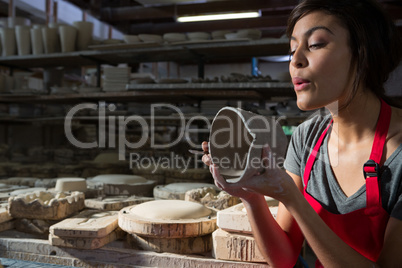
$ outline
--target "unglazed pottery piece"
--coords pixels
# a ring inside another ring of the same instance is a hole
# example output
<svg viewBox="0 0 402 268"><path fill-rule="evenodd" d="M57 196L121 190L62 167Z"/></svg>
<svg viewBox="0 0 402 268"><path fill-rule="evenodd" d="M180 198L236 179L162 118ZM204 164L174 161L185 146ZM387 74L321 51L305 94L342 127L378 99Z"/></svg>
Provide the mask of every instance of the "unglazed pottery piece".
<svg viewBox="0 0 402 268"><path fill-rule="evenodd" d="M242 234L230 233L225 231L221 229L218 229L212 234L213 244L212 256L216 259L232 261L253 262L266 262L263 256L259 250L255 240L253 236L249 234Z"/></svg>
<svg viewBox="0 0 402 268"><path fill-rule="evenodd" d="M228 208L224 210L218 211L217 216L217 226L220 228L229 232L252 234L252 230L248 218L247 213L245 210L243 203L241 203L234 206ZM267 204L272 215L276 217L277 212L278 208L278 201L271 198L266 197Z"/></svg>
<svg viewBox="0 0 402 268"><path fill-rule="evenodd" d="M58 178L56 182L55 190L60 192L71 191L76 191L85 192L87 191L87 187L86 180L83 178Z"/></svg>
<svg viewBox="0 0 402 268"><path fill-rule="evenodd" d="M151 197L153 189L157 183L154 181L148 180L143 177L134 175L118 174L104 174L96 176L89 181L93 182L103 184L104 193L107 195L130 195L146 196Z"/></svg>
<svg viewBox="0 0 402 268"><path fill-rule="evenodd" d="M150 237L175 238L196 237L212 233L216 228L216 212L197 203L180 200L156 200L133 206L124 208L119 213L119 227L130 234L137 234Z"/></svg>
<svg viewBox="0 0 402 268"><path fill-rule="evenodd" d="M27 55L31 53L31 47L30 30L30 26L25 26L19 25L15 27L15 32L17 47L18 55Z"/></svg>
<svg viewBox="0 0 402 268"><path fill-rule="evenodd" d="M118 227L118 212L116 211L85 210L81 212L77 215L73 217L65 219L51 226L49 230L51 234L61 237L103 237L109 234Z"/></svg>
<svg viewBox="0 0 402 268"><path fill-rule="evenodd" d="M63 53L66 52L72 52L76 50L76 46L77 30L74 26L66 25L62 25L58 27L59 31L61 46L61 50Z"/></svg>
<svg viewBox="0 0 402 268"><path fill-rule="evenodd" d="M0 203L0 223L3 223L9 221L13 219L9 213L7 207L7 203Z"/></svg>
<svg viewBox="0 0 402 268"><path fill-rule="evenodd" d="M104 246L105 245L118 239L122 239L127 234L119 228L116 228L115 230L103 237L60 237L49 233L49 243L54 246L61 247L65 247L77 249L96 249Z"/></svg>
<svg viewBox="0 0 402 268"><path fill-rule="evenodd" d="M15 218L43 219L46 220L61 220L83 209L85 196L83 192L70 192L72 193L37 191L36 192L17 195L19 196L10 197L8 201L9 207L8 207L10 215Z"/></svg>
<svg viewBox="0 0 402 268"><path fill-rule="evenodd" d="M0 32L2 52L2 56L7 56L16 55L17 53L17 47L16 42L15 29L13 28L9 28L4 27L0 28Z"/></svg>
<svg viewBox="0 0 402 268"><path fill-rule="evenodd" d="M44 48L44 52L47 54L55 53L56 52L60 52L59 49L60 43L58 31L58 28L46 27L44 27L40 30L42 30L42 35Z"/></svg>
<svg viewBox="0 0 402 268"><path fill-rule="evenodd" d="M31 29L30 30L31 41L32 49L32 54L35 55L39 55L44 53L44 48L42 32L43 25L42 27L38 25L39 26L35 26Z"/></svg>
<svg viewBox="0 0 402 268"><path fill-rule="evenodd" d="M122 208L154 200L154 198L150 197L133 196L127 197L129 196L108 196L110 197L99 198L101 197L90 199L85 199L85 206L88 208L110 211L115 210L117 211L122 209Z"/></svg>
<svg viewBox="0 0 402 268"><path fill-rule="evenodd" d="M93 32L93 28L94 26L92 22L84 21L73 21L73 26L77 28L76 46L78 50L87 50L92 40Z"/></svg>
<svg viewBox="0 0 402 268"><path fill-rule="evenodd" d="M219 189L213 184L205 183L197 183L184 182L180 183L172 183L165 185L157 185L153 190L153 194L156 200L157 199L164 199L183 200L185 199L185 195L187 191L200 188L209 188L214 191Z"/></svg>
<svg viewBox="0 0 402 268"><path fill-rule="evenodd" d="M135 249L145 250L150 251L161 253L190 254L197 254L211 251L212 247L212 235L210 234L202 236L195 237L181 238L170 238L150 237L142 236L134 234L127 234L127 241L130 246Z"/></svg>
<svg viewBox="0 0 402 268"><path fill-rule="evenodd" d="M130 209L130 213L142 216L151 220L173 220L194 219L208 216L211 214L211 210L202 205L193 202L189 202L178 200L172 200L166 201L158 200L144 203L136 206Z"/></svg>
<svg viewBox="0 0 402 268"><path fill-rule="evenodd" d="M234 183L239 181L243 178L264 170L265 167L276 166L283 163L286 152L288 140L280 125L271 117L267 117L243 110L238 108L228 107L224 107L216 115L212 123L209 140L209 145L210 155L213 163L217 165L221 174L227 182ZM262 159L262 148L266 143L270 146L272 153L267 159Z"/></svg>

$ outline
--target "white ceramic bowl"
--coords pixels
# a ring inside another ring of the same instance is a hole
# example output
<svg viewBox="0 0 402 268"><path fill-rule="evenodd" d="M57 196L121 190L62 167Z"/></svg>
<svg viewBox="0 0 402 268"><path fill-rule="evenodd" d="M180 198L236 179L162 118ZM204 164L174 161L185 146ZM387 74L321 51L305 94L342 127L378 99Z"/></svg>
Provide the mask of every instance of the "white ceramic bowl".
<svg viewBox="0 0 402 268"><path fill-rule="evenodd" d="M224 35L225 37L225 39L230 40L240 39L239 38L237 33L228 33Z"/></svg>
<svg viewBox="0 0 402 268"><path fill-rule="evenodd" d="M141 42L140 38L136 35L123 35L123 39L125 43L130 44L137 43Z"/></svg>
<svg viewBox="0 0 402 268"><path fill-rule="evenodd" d="M161 35L147 34L139 34L138 36L140 40L142 40L144 42L153 42L162 43L163 41L163 37Z"/></svg>
<svg viewBox="0 0 402 268"><path fill-rule="evenodd" d="M233 33L233 31L229 30L219 30L211 32L211 35L213 39L225 39L225 34Z"/></svg>
<svg viewBox="0 0 402 268"><path fill-rule="evenodd" d="M237 37L240 38L247 38L251 39L256 40L261 38L262 34L261 30L257 29L242 29L244 30L239 30L237 33Z"/></svg>
<svg viewBox="0 0 402 268"><path fill-rule="evenodd" d="M188 40L186 34L182 33L166 33L163 35L163 39L168 42L172 43L173 42L180 42Z"/></svg>
<svg viewBox="0 0 402 268"><path fill-rule="evenodd" d="M207 32L188 32L187 35L188 39L193 41L202 40L207 40L211 39L211 34Z"/></svg>
<svg viewBox="0 0 402 268"><path fill-rule="evenodd" d="M220 173L228 183L235 183L241 180L242 178L263 170L265 165L262 159L262 149L265 144L269 144L272 151L272 159L268 159L269 163L273 164L277 163L279 164L283 162L287 146L287 138L281 127L273 117L267 117L249 112L238 108L228 107L223 107L217 114L212 122L209 140L209 148L211 157L214 164L218 165Z"/></svg>

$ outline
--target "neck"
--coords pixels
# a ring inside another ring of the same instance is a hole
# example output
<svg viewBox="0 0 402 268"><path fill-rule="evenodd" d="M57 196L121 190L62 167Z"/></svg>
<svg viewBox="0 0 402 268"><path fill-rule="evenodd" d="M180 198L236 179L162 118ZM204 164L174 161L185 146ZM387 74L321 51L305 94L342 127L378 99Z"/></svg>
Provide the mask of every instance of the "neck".
<svg viewBox="0 0 402 268"><path fill-rule="evenodd" d="M342 144L357 144L364 141L369 138L372 138L375 130L381 106L380 100L372 93L365 94L360 94L356 95L348 106L338 111L338 105L333 103L326 108L331 112L333 119L333 131L341 145Z"/></svg>

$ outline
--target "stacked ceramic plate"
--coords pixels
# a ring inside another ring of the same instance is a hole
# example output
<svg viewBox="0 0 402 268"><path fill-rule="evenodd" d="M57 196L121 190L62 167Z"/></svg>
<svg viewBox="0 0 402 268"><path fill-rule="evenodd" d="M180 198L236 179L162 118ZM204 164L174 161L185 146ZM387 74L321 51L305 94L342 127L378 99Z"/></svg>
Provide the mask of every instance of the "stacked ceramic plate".
<svg viewBox="0 0 402 268"><path fill-rule="evenodd" d="M219 110L227 105L227 101L223 100L212 100L208 101L202 101L201 104L201 113L207 115L215 115Z"/></svg>
<svg viewBox="0 0 402 268"><path fill-rule="evenodd" d="M128 67L106 67L108 68L104 68L103 72L104 80L103 87L103 91L127 91L126 86L129 82L130 78L130 68Z"/></svg>
<svg viewBox="0 0 402 268"><path fill-rule="evenodd" d="M260 39L262 34L261 30L257 29L243 29L245 30L240 30L235 33L229 33L225 34L225 38L229 40L242 39L248 39L255 40Z"/></svg>
<svg viewBox="0 0 402 268"><path fill-rule="evenodd" d="M188 40L189 39L193 41L207 40L211 39L211 34L206 32L191 32L187 33Z"/></svg>
<svg viewBox="0 0 402 268"><path fill-rule="evenodd" d="M161 35L147 34L139 34L138 36L141 41L145 42L149 42L162 43L163 41L163 37Z"/></svg>
<svg viewBox="0 0 402 268"><path fill-rule="evenodd" d="M213 31L211 34L213 39L226 39L225 36L226 34L233 33L233 31L229 30L216 30L218 31Z"/></svg>
<svg viewBox="0 0 402 268"><path fill-rule="evenodd" d="M163 35L163 39L167 42L170 43L178 42L182 42L187 40L187 38L186 34L182 33L166 33Z"/></svg>

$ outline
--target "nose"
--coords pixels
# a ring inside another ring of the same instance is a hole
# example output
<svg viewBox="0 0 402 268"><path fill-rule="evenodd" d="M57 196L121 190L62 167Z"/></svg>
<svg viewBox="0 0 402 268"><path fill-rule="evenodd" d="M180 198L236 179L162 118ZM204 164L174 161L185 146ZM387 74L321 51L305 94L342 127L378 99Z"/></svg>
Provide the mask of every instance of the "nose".
<svg viewBox="0 0 402 268"><path fill-rule="evenodd" d="M291 57L291 65L295 68L303 68L307 66L308 64L307 58L306 57L303 51L303 49L302 47L298 47L294 52L292 56Z"/></svg>

